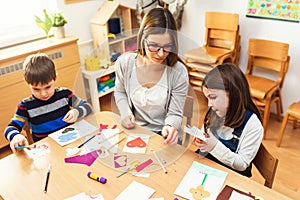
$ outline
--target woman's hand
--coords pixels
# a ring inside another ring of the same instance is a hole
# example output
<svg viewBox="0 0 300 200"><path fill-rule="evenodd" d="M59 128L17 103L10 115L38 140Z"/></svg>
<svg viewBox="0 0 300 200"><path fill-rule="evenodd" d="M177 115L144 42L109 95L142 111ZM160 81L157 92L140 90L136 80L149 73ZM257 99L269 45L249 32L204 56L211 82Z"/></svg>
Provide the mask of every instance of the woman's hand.
<svg viewBox="0 0 300 200"><path fill-rule="evenodd" d="M28 146L29 144L25 136L21 134L18 134L14 136L10 143L10 147L14 154L15 153L16 153L15 145L16 146Z"/></svg>
<svg viewBox="0 0 300 200"><path fill-rule="evenodd" d="M218 141L218 139L213 135L215 134L209 134L209 137L206 137L206 140L204 141L198 138L194 138L194 142L197 147L198 147L201 152L209 152L213 150L216 145ZM208 136L208 135L206 132L205 134Z"/></svg>
<svg viewBox="0 0 300 200"><path fill-rule="evenodd" d="M130 115L123 117L125 118L122 118L121 122L122 126L128 129L134 128L136 124L135 122L135 118L133 114L128 114Z"/></svg>
<svg viewBox="0 0 300 200"><path fill-rule="evenodd" d="M73 109L69 111L68 112L63 119L63 121L67 122L68 123L73 123L77 121L79 115L79 111L77 109Z"/></svg>
<svg viewBox="0 0 300 200"><path fill-rule="evenodd" d="M178 141L178 133L177 129L174 128L168 125L167 125L163 127L162 132L162 136L165 138L164 143L165 144L176 144Z"/></svg>

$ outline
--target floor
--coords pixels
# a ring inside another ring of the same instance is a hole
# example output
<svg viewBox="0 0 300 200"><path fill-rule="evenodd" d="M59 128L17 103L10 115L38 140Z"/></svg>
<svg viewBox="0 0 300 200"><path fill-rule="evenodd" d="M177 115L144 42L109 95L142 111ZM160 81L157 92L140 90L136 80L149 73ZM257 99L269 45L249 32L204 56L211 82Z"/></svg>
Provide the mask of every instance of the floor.
<svg viewBox="0 0 300 200"><path fill-rule="evenodd" d="M266 138L263 142L271 153L279 159L279 162L274 183L273 185L273 189L286 195L296 200L298 199L300 200L300 171L298 170L300 165L300 125L297 129L293 129L292 123L288 123L280 148L276 147L276 141L279 129L281 125L281 121L277 121L275 117L271 116L270 119L268 128ZM101 98L101 110L115 110L114 102L111 97L111 94ZM206 107L206 101L203 96L198 94L196 99L198 99L198 107L197 105L194 107L195 113L205 113ZM263 179L255 169L254 170L252 179L263 184ZM11 152L8 146L7 148L0 149L0 159L10 154ZM195 120L202 121L203 114L201 114L200 119L197 115Z"/></svg>

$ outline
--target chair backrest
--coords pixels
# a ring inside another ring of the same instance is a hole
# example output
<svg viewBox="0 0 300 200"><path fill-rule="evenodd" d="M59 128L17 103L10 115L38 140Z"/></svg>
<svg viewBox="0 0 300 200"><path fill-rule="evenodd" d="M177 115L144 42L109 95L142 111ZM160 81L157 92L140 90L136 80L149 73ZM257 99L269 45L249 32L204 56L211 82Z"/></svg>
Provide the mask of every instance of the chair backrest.
<svg viewBox="0 0 300 200"><path fill-rule="evenodd" d="M193 97L188 95L186 98L185 104L184 106L183 115L186 119L184 120L186 120L186 124L184 125L191 126L191 122L193 115L193 106L194 102ZM183 137L183 146L188 146L190 141L188 140L190 140L190 136L189 134L185 134Z"/></svg>
<svg viewBox="0 0 300 200"><path fill-rule="evenodd" d="M267 150L263 144L262 143L257 154L253 161L253 163L263 177L264 177L265 181L264 185L270 188L272 188L273 183L275 176L279 160L275 157Z"/></svg>
<svg viewBox="0 0 300 200"><path fill-rule="evenodd" d="M239 34L239 15L234 13L216 12L206 12L205 23L206 32L205 41L205 45L203 46L207 46L228 49L233 50L235 49Z"/></svg>
<svg viewBox="0 0 300 200"><path fill-rule="evenodd" d="M33 144L34 142L32 138L32 135L30 127L28 123L27 121L23 127L23 131L25 132L25 137L26 135L29 144Z"/></svg>
<svg viewBox="0 0 300 200"><path fill-rule="evenodd" d="M270 70L278 74L277 82L281 89L283 84L285 76L289 66L290 57L288 56L289 44L275 41L259 39L251 38L249 39L248 54L248 64L247 68L246 73L250 75L255 73L255 68L257 67L262 68L266 70Z"/></svg>

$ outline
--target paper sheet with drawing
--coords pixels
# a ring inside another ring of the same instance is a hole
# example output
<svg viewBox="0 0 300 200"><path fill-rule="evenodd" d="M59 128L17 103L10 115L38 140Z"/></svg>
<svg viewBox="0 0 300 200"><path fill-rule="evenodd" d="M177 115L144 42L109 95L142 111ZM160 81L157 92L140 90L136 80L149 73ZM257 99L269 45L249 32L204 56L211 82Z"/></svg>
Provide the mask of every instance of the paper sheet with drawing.
<svg viewBox="0 0 300 200"><path fill-rule="evenodd" d="M64 146L73 142L79 139L96 131L98 131L98 128L84 120L81 120L69 126L59 130L50 134L49 137L56 141L59 145Z"/></svg>
<svg viewBox="0 0 300 200"><path fill-rule="evenodd" d="M178 186L174 193L175 194L184 198L193 200L195 199L215 200L219 193L223 185L228 173L202 164L198 162L194 161L192 165L187 172Z"/></svg>
<svg viewBox="0 0 300 200"><path fill-rule="evenodd" d="M124 153L125 152L136 153L145 153L148 145L150 136L145 134L136 134L130 133L128 136L127 140L123 148Z"/></svg>

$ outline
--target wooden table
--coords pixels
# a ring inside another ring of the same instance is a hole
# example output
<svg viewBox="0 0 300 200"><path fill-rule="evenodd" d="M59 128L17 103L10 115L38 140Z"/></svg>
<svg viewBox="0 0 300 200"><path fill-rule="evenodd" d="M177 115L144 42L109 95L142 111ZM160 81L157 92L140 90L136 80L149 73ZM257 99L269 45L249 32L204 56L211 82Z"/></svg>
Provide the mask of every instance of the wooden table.
<svg viewBox="0 0 300 200"><path fill-rule="evenodd" d="M15 154L10 155L0 160L0 175L1 179L0 186L0 193L3 198L8 200L13 199L64 199L75 195L82 192L89 194L97 194L101 193L105 199L110 200L115 198L134 180L155 189L156 192L151 197L163 197L167 200L172 200L176 197L173 193L191 165L193 161L197 161L203 164L228 172L225 183L246 192L251 192L255 195L263 197L265 200L272 199L278 199L283 200L289 198L254 181L246 177L240 175L220 165L205 158L200 159L198 155L189 149L182 154L179 159L167 166L168 173L166 175L160 168L151 172L149 178L135 177L128 173L116 179L118 171L104 164L97 159L90 167L85 165L65 163L64 159L66 156L66 148L75 146L83 142L79 140L69 145L62 147L49 137L37 143L48 143L51 152L45 156L35 160L30 159L24 151L20 151ZM96 114L94 120L99 123L112 125L118 123L118 119L110 112L102 112ZM107 184L102 184L87 177L89 171L95 172L101 176L107 178ZM43 193L45 179L47 168L50 162L52 167L48 187L47 193ZM131 131L147 133L147 131L142 128L138 127ZM154 140L161 141L159 137L153 136ZM154 144L152 148L157 148ZM168 148L163 145L162 148Z"/></svg>

